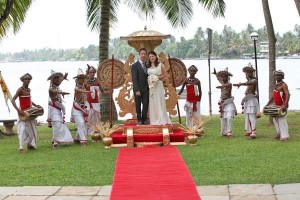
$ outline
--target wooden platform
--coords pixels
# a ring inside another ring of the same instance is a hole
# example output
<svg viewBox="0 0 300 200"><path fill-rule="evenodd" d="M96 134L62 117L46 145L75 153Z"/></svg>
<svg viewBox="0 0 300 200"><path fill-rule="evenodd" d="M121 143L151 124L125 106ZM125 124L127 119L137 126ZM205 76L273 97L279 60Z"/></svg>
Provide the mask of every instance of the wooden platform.
<svg viewBox="0 0 300 200"><path fill-rule="evenodd" d="M123 131L116 132L112 134L113 143L112 147L116 147L125 146L130 147L148 145L185 145L185 139L186 135L182 131L178 129L174 125L170 124L164 125L137 125L137 121L135 119L127 120L123 126Z"/></svg>

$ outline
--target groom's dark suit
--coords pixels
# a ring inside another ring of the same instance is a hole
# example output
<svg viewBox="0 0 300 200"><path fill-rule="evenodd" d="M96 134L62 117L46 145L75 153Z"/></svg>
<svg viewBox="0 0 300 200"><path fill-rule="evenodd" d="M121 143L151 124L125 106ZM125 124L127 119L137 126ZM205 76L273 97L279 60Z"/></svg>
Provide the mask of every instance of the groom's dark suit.
<svg viewBox="0 0 300 200"><path fill-rule="evenodd" d="M143 66L145 66L144 68L140 62L141 61L136 61L132 66L131 70L132 74L133 90L134 92L136 109L137 117L138 122L142 122L143 124L146 122L147 118L148 107L149 101L149 88L147 78L148 77L146 64ZM137 94L135 93L139 91L142 94L139 96L135 95ZM142 111L141 110L141 104L143 104Z"/></svg>

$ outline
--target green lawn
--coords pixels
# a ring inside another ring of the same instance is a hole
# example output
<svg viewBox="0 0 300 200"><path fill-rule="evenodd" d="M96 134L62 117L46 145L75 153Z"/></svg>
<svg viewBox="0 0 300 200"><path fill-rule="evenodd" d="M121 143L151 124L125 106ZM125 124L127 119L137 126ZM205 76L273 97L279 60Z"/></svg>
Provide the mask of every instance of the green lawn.
<svg viewBox="0 0 300 200"><path fill-rule="evenodd" d="M178 147L197 185L216 185L246 183L268 183L275 184L300 182L300 137L299 133L300 123L300 112L289 112L288 117L290 139L288 143L281 142L274 139L275 133L274 127L268 124L268 118L264 116L259 120L257 130L257 139L250 139L244 136L244 115L238 115L234 120L234 137L231 139L219 136L220 123L219 116L215 116L206 125L204 138L199 140L197 146L180 146ZM105 150L102 143L92 143L90 140L87 147L83 148L78 145L61 146L59 149L52 149L51 144L52 130L45 126L38 126L38 150L22 155L18 153L18 140L17 136L6 136L0 140L0 169L1 173L0 186L38 185L84 185L88 186L99 185L111 185L113 179L114 169L118 148L106 149ZM70 124L70 130L75 134L75 126Z"/></svg>

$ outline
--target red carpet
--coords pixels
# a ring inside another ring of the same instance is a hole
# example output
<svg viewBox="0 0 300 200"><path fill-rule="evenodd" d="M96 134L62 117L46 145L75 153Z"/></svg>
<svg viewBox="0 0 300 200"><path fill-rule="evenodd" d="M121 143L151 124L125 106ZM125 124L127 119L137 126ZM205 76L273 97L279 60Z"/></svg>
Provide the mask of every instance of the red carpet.
<svg viewBox="0 0 300 200"><path fill-rule="evenodd" d="M200 200L194 181L185 164L177 148L173 146L169 146L165 147L154 147L132 148L126 148L120 149L116 163L116 166L111 195L110 199L113 200L186 200Z"/></svg>

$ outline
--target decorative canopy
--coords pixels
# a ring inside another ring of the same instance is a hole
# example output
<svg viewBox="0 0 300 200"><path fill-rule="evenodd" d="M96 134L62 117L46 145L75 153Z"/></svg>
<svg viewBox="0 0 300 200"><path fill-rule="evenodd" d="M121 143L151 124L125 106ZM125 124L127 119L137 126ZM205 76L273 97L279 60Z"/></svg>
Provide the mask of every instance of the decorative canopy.
<svg viewBox="0 0 300 200"><path fill-rule="evenodd" d="M144 30L134 32L127 36L121 37L120 38L120 39L125 40L127 40L129 45L132 47L134 47L138 52L141 48L145 48L148 51L156 49L154 48L156 47L162 43L162 39L166 39L171 37L171 35L164 35L157 31L149 30L148 31L146 26L144 29Z"/></svg>

